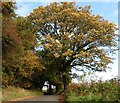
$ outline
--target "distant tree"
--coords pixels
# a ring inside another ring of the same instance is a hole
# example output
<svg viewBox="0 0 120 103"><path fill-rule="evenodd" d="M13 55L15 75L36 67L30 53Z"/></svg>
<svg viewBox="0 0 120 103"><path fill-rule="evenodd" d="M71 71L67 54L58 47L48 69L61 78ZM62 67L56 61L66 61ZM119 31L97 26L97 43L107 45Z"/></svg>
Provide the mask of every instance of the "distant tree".
<svg viewBox="0 0 120 103"><path fill-rule="evenodd" d="M41 47L43 51L47 51L47 52L46 56L52 59L56 64L56 69L58 69L59 73L61 76L63 80L64 86L64 91L68 83L67 82L67 77L71 71L72 67L77 69L82 70L81 68L76 68L78 67L82 67L90 70L97 71L105 71L108 66L109 63L112 62L112 58L108 55L111 51L106 51L109 46L109 48L117 46L116 45L115 39L116 33L115 35L116 26L113 22L109 22L102 17L98 15L93 15L90 9L90 6L80 7L76 6L76 4L72 2L66 2L58 3L54 2L49 5L44 7L40 6L37 8L27 17L29 21L31 21L33 25L38 27L39 38L40 46Z"/></svg>
<svg viewBox="0 0 120 103"><path fill-rule="evenodd" d="M2 5L2 49L5 55L8 51L10 54L9 48L12 49L10 48L14 45L15 46L17 44L21 44L21 40L18 35L17 30L15 26L15 23L13 18L15 17L15 11L14 13L15 7L16 9L15 3L11 2L3 2Z"/></svg>
<svg viewBox="0 0 120 103"><path fill-rule="evenodd" d="M14 10L16 9L15 3L11 2L3 2L2 5L2 73L3 71L2 80L2 84L7 86L8 85L13 83L14 76L12 70L12 68L16 66L16 64L20 62L21 61L19 61L22 54L23 53L22 48L22 42L21 38L20 38L16 28L14 18L15 18L15 14Z"/></svg>
<svg viewBox="0 0 120 103"><path fill-rule="evenodd" d="M8 0L8 2L3 2L2 3L2 15L6 17L7 15L7 18L10 18L15 16L15 11L16 7L15 3L16 4L15 2L9 2L10 1ZM7 0L6 0L6 1L7 1Z"/></svg>
<svg viewBox="0 0 120 103"><path fill-rule="evenodd" d="M37 46L37 39L36 41L37 34L36 27L31 24L31 22L27 21L27 19L23 17L18 17L15 19L16 23L16 27L20 37L22 39L22 43L24 47L25 50L30 50L34 51L36 46Z"/></svg>

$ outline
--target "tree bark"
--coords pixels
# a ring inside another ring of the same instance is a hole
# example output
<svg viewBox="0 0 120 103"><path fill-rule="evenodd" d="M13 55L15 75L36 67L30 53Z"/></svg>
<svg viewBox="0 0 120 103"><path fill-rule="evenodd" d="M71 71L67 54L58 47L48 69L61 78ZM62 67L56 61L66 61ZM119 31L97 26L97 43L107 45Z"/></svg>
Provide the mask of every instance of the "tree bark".
<svg viewBox="0 0 120 103"><path fill-rule="evenodd" d="M51 95L52 93L51 83L49 81L49 89L48 91Z"/></svg>

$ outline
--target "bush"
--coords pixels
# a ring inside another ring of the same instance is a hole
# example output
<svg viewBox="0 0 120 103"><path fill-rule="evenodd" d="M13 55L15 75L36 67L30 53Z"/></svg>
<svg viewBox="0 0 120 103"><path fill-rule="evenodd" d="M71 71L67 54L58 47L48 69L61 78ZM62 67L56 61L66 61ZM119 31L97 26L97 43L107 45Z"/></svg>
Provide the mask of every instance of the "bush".
<svg viewBox="0 0 120 103"><path fill-rule="evenodd" d="M111 80L103 82L102 81L94 82L96 81L91 81L91 83L86 83L74 84L70 84L67 88L65 95L66 99L65 100L69 103L71 103L71 101L92 101L90 102L95 101L119 101L118 92L119 89L120 91L120 84L117 83L119 82L115 79L111 79Z"/></svg>

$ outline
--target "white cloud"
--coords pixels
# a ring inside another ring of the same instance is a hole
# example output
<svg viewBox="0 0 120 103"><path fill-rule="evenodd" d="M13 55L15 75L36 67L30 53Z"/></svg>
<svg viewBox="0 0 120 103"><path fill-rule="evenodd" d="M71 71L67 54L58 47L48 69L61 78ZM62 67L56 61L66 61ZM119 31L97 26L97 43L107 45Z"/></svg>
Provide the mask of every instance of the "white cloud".
<svg viewBox="0 0 120 103"><path fill-rule="evenodd" d="M119 28L117 23L115 23L117 28ZM116 29L115 34L118 34L118 30L117 31Z"/></svg>
<svg viewBox="0 0 120 103"><path fill-rule="evenodd" d="M118 30L117 31L116 29L115 34L118 34Z"/></svg>
<svg viewBox="0 0 120 103"><path fill-rule="evenodd" d="M114 15L118 15L118 10L115 10L114 13Z"/></svg>
<svg viewBox="0 0 120 103"><path fill-rule="evenodd" d="M16 10L16 14L18 14L20 16L24 16L25 18L26 14L27 16L30 10L30 7L27 5L23 5L17 8L19 9Z"/></svg>

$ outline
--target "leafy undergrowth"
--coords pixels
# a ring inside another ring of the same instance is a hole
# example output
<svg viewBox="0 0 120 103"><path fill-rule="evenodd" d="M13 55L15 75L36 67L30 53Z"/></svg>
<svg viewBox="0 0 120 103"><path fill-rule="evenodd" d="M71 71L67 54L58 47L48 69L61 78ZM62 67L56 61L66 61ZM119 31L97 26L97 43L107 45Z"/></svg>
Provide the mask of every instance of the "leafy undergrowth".
<svg viewBox="0 0 120 103"><path fill-rule="evenodd" d="M74 101L78 102L79 101L84 102L82 101L87 102L87 101L91 102L89 101L93 102L108 101L116 101L116 102L120 101L119 99L119 95L118 94L120 89L120 85L118 83L116 79L114 79L107 81L103 82L101 81L97 82L93 81L90 83L85 83L75 84L71 84L69 85L65 94L66 99L64 99L68 102L66 103L72 103L73 101L76 102Z"/></svg>
<svg viewBox="0 0 120 103"><path fill-rule="evenodd" d="M8 101L12 99L24 97L29 96L35 96L42 95L42 92L39 90L27 90L22 88L10 86L6 88L3 88L2 91L2 101Z"/></svg>

